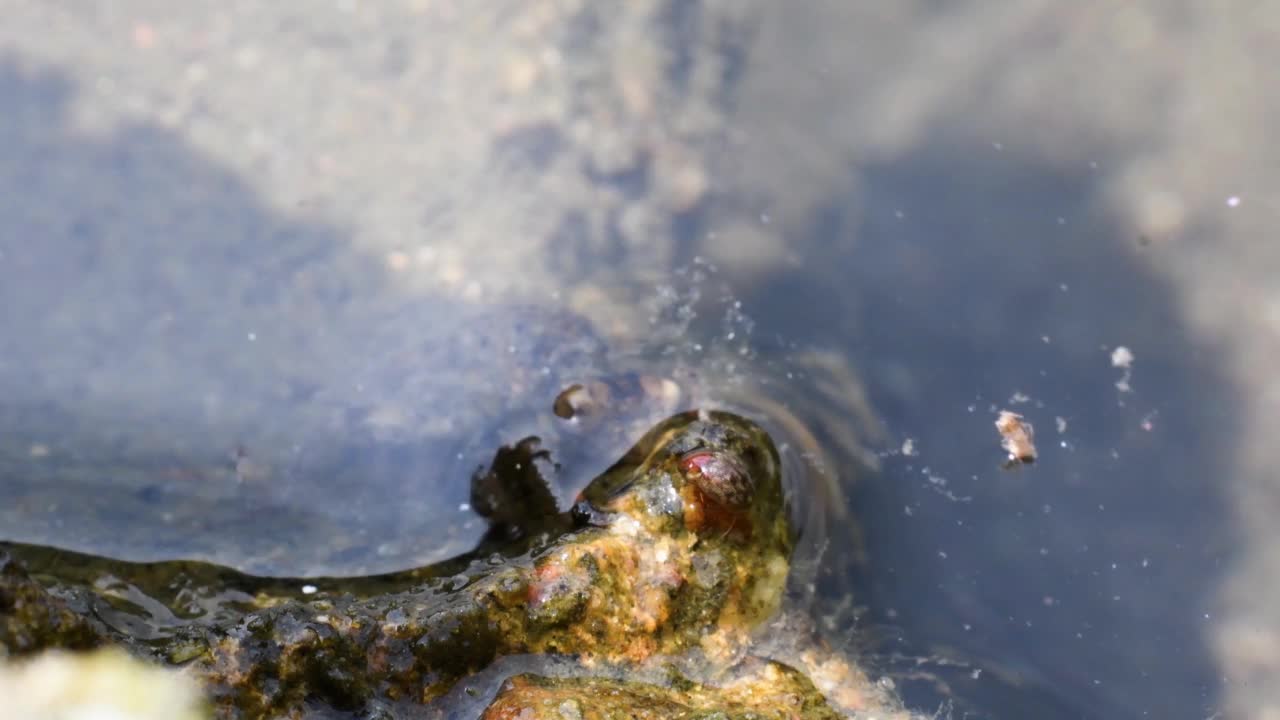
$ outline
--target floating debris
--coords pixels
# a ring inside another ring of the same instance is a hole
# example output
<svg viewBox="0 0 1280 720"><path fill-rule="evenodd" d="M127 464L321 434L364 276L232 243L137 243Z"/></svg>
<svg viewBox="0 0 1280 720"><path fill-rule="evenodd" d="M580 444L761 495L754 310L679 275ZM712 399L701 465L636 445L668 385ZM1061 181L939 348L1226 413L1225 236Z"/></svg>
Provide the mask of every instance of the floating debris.
<svg viewBox="0 0 1280 720"><path fill-rule="evenodd" d="M1113 351L1111 355L1111 363L1113 367L1119 368L1124 371L1122 377L1116 381L1115 386L1122 392L1130 392L1132 389L1130 384L1132 369L1132 364L1135 359L1134 355L1126 346L1118 346Z"/></svg>
<svg viewBox="0 0 1280 720"><path fill-rule="evenodd" d="M573 383L562 391L555 399L553 403L553 413L558 417L564 419L571 419L580 413L584 402L591 402L590 393L581 383Z"/></svg>
<svg viewBox="0 0 1280 720"><path fill-rule="evenodd" d="M1027 422L1022 415L1003 409L995 422L995 426L1002 437L1002 446L1008 454L1008 459L1005 466L1010 467L1021 464L1030 464L1036 461L1037 451L1034 444L1034 429L1031 423Z"/></svg>
<svg viewBox="0 0 1280 720"><path fill-rule="evenodd" d="M675 410L681 399L680 386L672 379L637 373L624 373L614 376L571 384L559 393L553 403L552 412L561 419L576 420L601 416L607 411L617 414L655 407L654 414L667 414Z"/></svg>

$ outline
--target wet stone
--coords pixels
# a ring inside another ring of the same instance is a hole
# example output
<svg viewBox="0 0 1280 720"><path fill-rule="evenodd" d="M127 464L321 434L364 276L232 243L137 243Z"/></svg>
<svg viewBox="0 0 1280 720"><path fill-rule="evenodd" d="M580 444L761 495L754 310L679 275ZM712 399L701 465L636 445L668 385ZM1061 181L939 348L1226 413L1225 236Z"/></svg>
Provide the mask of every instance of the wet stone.
<svg viewBox="0 0 1280 720"><path fill-rule="evenodd" d="M749 420L723 412L686 412L656 425L624 457L584 489L574 512L557 512L553 506L520 516L490 506L490 523L518 522L522 532L486 538L474 552L442 564L383 576L309 581L256 578L217 568L217 581L251 599L231 620L175 620L144 645L119 629L90 622L87 610L101 599L69 580L59 593L84 593L88 605L80 609L57 599L10 561L0 564L0 643L10 653L117 643L158 661L179 661L202 682L217 714L224 717L299 716L317 703L365 717L382 717L395 703L439 703L461 681L506 656L573 657L579 678L556 679L521 673L508 678L484 717L594 718L606 713L640 717L834 717L821 695L799 672L770 662L754 663L749 670L719 671L738 661L749 631L779 611L794 539L783 504L776 449L766 433ZM523 463L512 463L499 452L491 472L478 474L475 482L494 486L494 497L529 483ZM697 505L728 504L751 523L752 533L735 533L701 520L714 513ZM116 578L151 572L150 581L164 585L165 563L151 568L108 561ZM680 679L659 668L678 656L699 667L708 680ZM733 496L708 499L699 484L732 470ZM324 593L301 593L304 584L324 588ZM666 676L661 684L638 679ZM691 466L690 452L703 459Z"/></svg>

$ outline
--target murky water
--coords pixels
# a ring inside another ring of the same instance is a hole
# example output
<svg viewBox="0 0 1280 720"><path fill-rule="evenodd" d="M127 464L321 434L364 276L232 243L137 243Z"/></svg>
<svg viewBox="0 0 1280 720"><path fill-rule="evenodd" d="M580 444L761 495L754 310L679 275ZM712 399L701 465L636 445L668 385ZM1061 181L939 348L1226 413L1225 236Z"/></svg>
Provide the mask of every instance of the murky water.
<svg viewBox="0 0 1280 720"><path fill-rule="evenodd" d="M1 60L0 191L0 537L134 561L194 557L265 575L357 575L432 563L470 548L485 530L468 508L468 479L501 443L540 434L562 460L561 501L626 447L628 434L573 430L549 412L567 382L617 370L675 377L689 402L722 402L764 416L792 413L799 424L772 428L816 485L797 506L810 531L802 563L817 589L805 602L830 638L894 681L911 708L952 717L1210 717L1224 708L1226 687L1210 644L1222 579L1241 545L1222 481L1234 468L1248 392L1224 368L1222 346L1191 323L1184 289L1169 281L1170 247L1115 209L1112 143L1070 136L1010 135L1010 121L976 100L939 102L952 114L919 111L907 122L859 108L901 99L850 57L797 56L789 77L776 61L800 31L834 12L734 12L675 2L669 12L615 21L581 16L551 43L585 71L551 90L535 84L548 70L503 64L503 100L471 100L484 124L435 175L484 160L458 183L418 179L412 164L348 194L293 178L324 201L285 205L263 187L289 180L268 166L263 181L194 125L171 128L146 111L113 119L109 133L85 131L95 86L70 68L15 53ZM1006 408L1035 423L1038 462L1006 469L993 420ZM904 53L881 47L879 59L903 72L902 97L922 95ZM427 123L431 105L391 79L385 90ZM359 215L362 192L396 198L376 221ZM616 424L640 429L659 412L645 405ZM919 26L970 37L921 8ZM376 175L353 160L347 182ZM847 31L877 47L875 28ZM411 146L431 158L447 145Z"/></svg>

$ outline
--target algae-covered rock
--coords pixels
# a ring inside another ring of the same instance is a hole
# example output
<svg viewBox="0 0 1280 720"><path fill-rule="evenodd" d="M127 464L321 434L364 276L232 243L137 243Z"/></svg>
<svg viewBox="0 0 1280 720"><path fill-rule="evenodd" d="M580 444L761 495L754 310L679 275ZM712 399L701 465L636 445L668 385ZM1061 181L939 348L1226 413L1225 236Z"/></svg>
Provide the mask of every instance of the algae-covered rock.
<svg viewBox="0 0 1280 720"><path fill-rule="evenodd" d="M54 596L42 585L30 577L21 565L11 559L8 554L0 549L0 658L22 655L52 647L70 649L86 649L95 647L103 642L103 630L83 613L83 607L78 612L66 599Z"/></svg>
<svg viewBox="0 0 1280 720"><path fill-rule="evenodd" d="M188 658L193 646L206 648L189 666L210 684L217 707L246 716L284 712L314 697L341 708L361 708L376 697L427 702L445 693L456 681L506 655L559 653L611 664L639 664L658 657L699 653L715 661L732 658L753 627L777 611L785 583L792 540L783 505L778 456L768 437L753 423L726 413L682 413L655 427L621 460L589 486L570 512L547 517L542 525L524 522L526 541L512 544L505 559L488 554L465 561L454 575L432 577L407 589L365 597L333 592L309 601L290 600L249 614L231 626L186 629L174 639Z"/></svg>
<svg viewBox="0 0 1280 720"><path fill-rule="evenodd" d="M645 683L587 677L553 678L524 674L507 679L483 716L484 720L647 720L831 720L839 717L809 680L796 670L776 662L754 662L733 670L729 678L715 686L689 682Z"/></svg>
<svg viewBox="0 0 1280 720"><path fill-rule="evenodd" d="M859 673L816 673L822 666L801 656L792 666L752 657L752 635L780 612L796 536L788 519L778 450L759 424L721 411L687 411L658 424L584 490L566 512L510 507L538 485L528 470L543 453L532 440L500 449L490 470L474 478L488 497L484 513L495 529L476 550L440 564L387 575L358 578L270 579L194 562L134 564L39 548L11 546L12 550L44 566L30 577L11 562L0 575L0 649L15 654L104 643L123 645L142 657L179 666L201 682L218 717L305 717L316 708L372 714L396 707L448 716L458 686L473 697L471 679L512 658L559 658L573 669L569 676L541 677L539 666L498 676L488 717L555 717L551 709L587 717L780 718L837 717L828 697L844 710L865 708L872 695L832 691L840 686L867 684Z"/></svg>

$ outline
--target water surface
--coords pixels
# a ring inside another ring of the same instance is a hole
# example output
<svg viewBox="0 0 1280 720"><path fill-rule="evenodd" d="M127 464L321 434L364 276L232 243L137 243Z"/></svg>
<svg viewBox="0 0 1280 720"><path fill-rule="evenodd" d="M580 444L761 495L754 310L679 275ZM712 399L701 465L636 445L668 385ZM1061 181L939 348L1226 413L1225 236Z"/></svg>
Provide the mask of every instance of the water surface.
<svg viewBox="0 0 1280 720"><path fill-rule="evenodd" d="M456 28L439 18L385 16L386 49L341 42L347 21L327 14L249 23L268 49L279 36L343 69L321 70L270 54L260 81L290 101L256 96L245 78L200 91L180 123L165 114L168 80L147 75L168 64L113 50L100 59L69 30L55 58L15 51L0 60L0 212L0 536L131 560L195 557L265 574L356 574L432 562L469 547L483 530L466 507L468 475L500 444L543 429L554 382L539 383L535 358L584 375L618 362L695 374L704 390L764 377L766 394L807 420L847 483L831 513L813 607L833 639L894 679L914 708L962 717L1209 717L1226 702L1210 640L1220 583L1240 544L1223 489L1236 463L1247 391L1223 368L1228 349L1189 318L1187 288L1172 281L1175 248L1132 219L1117 180L1162 117L1150 109L1075 103L1075 122L1045 123L994 79L1007 64L1056 89L1063 69L1020 41L1046 22L1030 5L996 23L917 6L880 19L818 3L785 14L758 8L733 13L684 2L615 20L588 12L545 33L570 69L546 87L520 61L541 56L505 34L492 68L449 44L416 51L412 33ZM855 370L883 427L811 411L849 406L849 397L806 376L802 359L817 350ZM1035 424L1041 457L1034 466L1005 469L993 421L1000 408L1019 411ZM199 62L184 55L199 43L174 40L172 63L244 62L253 54L215 38ZM588 478L607 452L575 456L572 435L563 439L568 474ZM879 474L858 471L844 441L856 434L878 460ZM362 106L398 107L385 134L382 113L332 119L325 108ZM1103 73L1091 73L1070 97L1117 92ZM1209 243L1214 224L1178 224L1183 243ZM171 26L133 18L134 45ZM528 306L553 309L530 327L513 319ZM553 327L551 317L588 317L593 329ZM499 92L453 92L469 78ZM421 81L427 67L451 69L437 84ZM1122 346L1136 358L1128 369L1111 361Z"/></svg>

